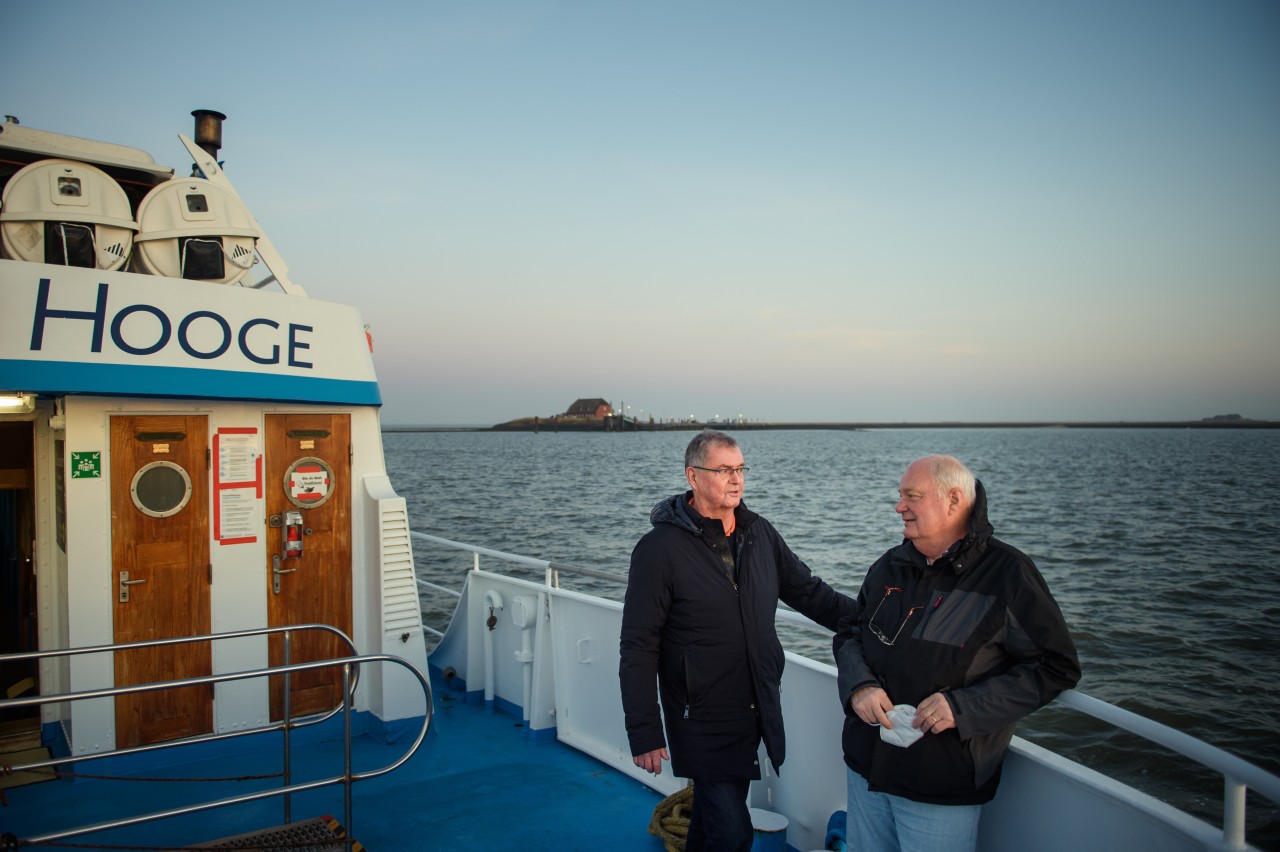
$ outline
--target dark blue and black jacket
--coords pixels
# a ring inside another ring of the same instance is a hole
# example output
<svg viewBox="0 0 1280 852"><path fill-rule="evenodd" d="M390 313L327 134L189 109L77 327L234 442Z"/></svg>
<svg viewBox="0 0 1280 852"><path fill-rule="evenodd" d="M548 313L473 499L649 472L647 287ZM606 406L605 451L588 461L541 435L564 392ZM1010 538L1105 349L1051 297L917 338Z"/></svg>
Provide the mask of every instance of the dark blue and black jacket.
<svg viewBox="0 0 1280 852"><path fill-rule="evenodd" d="M985 491L979 482L967 536L931 565L909 540L890 550L872 565L859 592L855 611L843 621L833 641L840 698L846 715L842 740L846 765L866 778L870 789L924 802L943 804L981 804L995 796L1004 753L1018 720L1078 683L1081 666L1059 607L1030 557L995 538L987 514ZM907 749L881 742L878 728L861 721L851 710L848 699L860 686L880 685L894 704L915 704L940 691L950 703L957 727L938 734L927 734ZM890 640L890 645L878 637L872 626Z"/></svg>

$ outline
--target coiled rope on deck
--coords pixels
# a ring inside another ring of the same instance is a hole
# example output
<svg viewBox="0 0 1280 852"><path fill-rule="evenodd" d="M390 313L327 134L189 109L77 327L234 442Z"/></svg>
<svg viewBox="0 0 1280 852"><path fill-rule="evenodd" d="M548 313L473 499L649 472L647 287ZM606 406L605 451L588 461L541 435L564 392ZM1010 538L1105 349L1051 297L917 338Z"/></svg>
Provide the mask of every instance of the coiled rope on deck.
<svg viewBox="0 0 1280 852"><path fill-rule="evenodd" d="M662 800L655 808L648 830L649 834L662 838L667 852L683 852L686 845L694 786L690 784Z"/></svg>

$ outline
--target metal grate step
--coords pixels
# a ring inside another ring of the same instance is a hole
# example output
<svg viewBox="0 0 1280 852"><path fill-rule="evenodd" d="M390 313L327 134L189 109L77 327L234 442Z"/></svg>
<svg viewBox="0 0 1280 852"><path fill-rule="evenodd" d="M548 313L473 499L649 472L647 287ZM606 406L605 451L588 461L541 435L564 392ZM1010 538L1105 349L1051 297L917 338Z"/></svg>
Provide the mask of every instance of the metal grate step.
<svg viewBox="0 0 1280 852"><path fill-rule="evenodd" d="M356 840L347 841L345 830L339 821L330 816L326 815L321 817L198 844L195 848L224 849L236 849L251 848L265 852L338 852L349 849L353 852L364 852L364 847Z"/></svg>

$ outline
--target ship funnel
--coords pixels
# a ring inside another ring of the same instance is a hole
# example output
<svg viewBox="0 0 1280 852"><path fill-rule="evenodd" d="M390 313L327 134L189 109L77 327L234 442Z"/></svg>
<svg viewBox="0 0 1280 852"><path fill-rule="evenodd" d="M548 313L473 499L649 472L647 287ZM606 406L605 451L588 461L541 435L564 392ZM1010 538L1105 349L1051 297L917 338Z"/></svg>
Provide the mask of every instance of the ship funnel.
<svg viewBox="0 0 1280 852"><path fill-rule="evenodd" d="M228 117L218 111L203 109L198 109L191 112L195 120L194 141L216 161L222 144L222 122Z"/></svg>

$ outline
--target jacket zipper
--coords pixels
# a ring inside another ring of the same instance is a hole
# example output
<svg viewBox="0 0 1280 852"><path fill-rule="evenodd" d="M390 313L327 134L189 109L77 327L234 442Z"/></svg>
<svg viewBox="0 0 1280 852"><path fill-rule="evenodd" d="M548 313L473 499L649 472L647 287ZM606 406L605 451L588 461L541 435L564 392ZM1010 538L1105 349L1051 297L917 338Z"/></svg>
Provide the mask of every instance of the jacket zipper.
<svg viewBox="0 0 1280 852"><path fill-rule="evenodd" d="M683 718L687 720L690 716L691 698L691 685L689 679L687 662L686 660L685 670L686 690L686 694L689 700L684 707L683 714ZM738 584L730 578L727 578L735 592L735 597L741 598Z"/></svg>
<svg viewBox="0 0 1280 852"><path fill-rule="evenodd" d="M933 614L939 607L945 597L945 593L938 591L933 599L932 603L928 605L918 628L917 629L922 639L924 636L924 632L928 622Z"/></svg>
<svg viewBox="0 0 1280 852"><path fill-rule="evenodd" d="M685 671L686 689L686 693L688 700L683 709L683 718L687 720L690 716L691 700L692 697L688 671L687 661L686 659ZM740 593L739 584L733 579L731 570L722 572L729 582L735 593L735 597L739 597L739 613L741 613L740 606ZM745 552L746 546L749 542L745 542L740 552ZM737 568L737 558L734 561L734 567Z"/></svg>
<svg viewBox="0 0 1280 852"><path fill-rule="evenodd" d="M688 657L684 658L684 676L686 683L686 695L687 701L684 707L683 718L687 720L689 717L692 698L691 683L689 672Z"/></svg>

